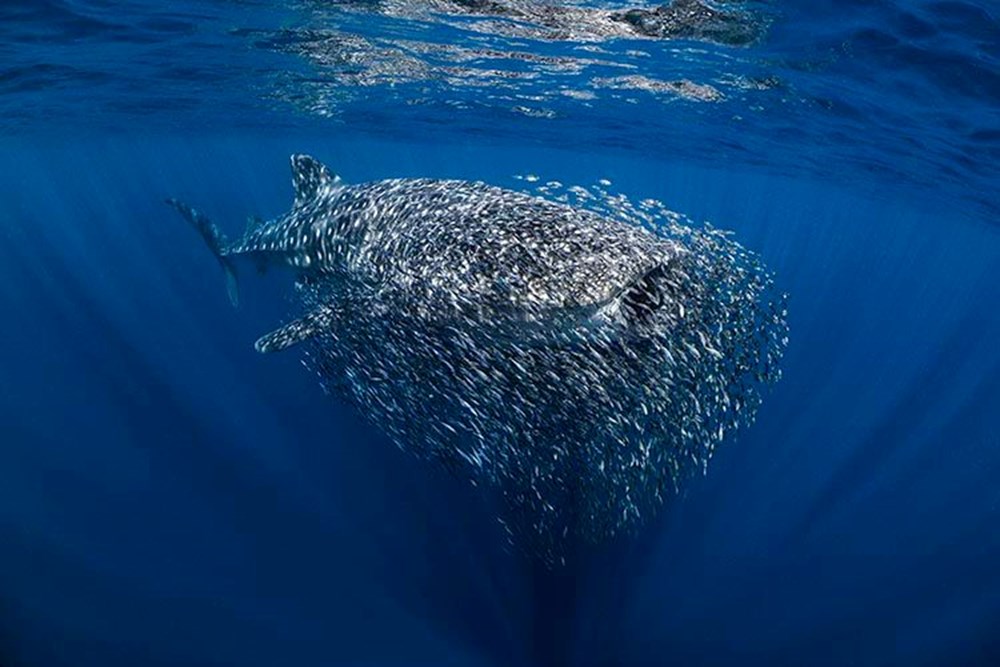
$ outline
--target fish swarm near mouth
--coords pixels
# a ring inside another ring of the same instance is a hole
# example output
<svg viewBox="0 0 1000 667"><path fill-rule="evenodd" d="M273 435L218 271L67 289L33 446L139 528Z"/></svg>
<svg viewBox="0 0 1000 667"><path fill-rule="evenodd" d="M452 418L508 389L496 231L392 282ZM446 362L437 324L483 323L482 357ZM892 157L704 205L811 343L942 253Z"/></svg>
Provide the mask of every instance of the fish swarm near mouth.
<svg viewBox="0 0 1000 667"><path fill-rule="evenodd" d="M779 361L787 341L785 296L775 292L771 277L756 257L722 231L695 225L649 202L634 208L623 196L605 198L600 214L535 197L475 184L452 183L435 191L430 183L387 182L377 197L380 215L404 222L387 226L386 237L371 239L354 261L366 264L371 275L397 274L397 280L349 281L325 276L299 284L299 294L309 310L326 309L329 325L307 343L307 365L318 373L326 389L351 403L400 447L499 493L502 497L501 519L515 544L553 563L563 558L570 543L602 540L632 529L653 515L690 472L704 470L718 443L754 418L764 387L780 378ZM415 205L443 211L435 216L439 228L409 229L406 220L427 220ZM512 218L529 214L558 224L540 225L528 237L519 237L527 227ZM594 235L578 235L573 228L558 222L575 216L593 223ZM581 314L576 304L602 302L595 311ZM559 239L536 232L543 227L558 230ZM488 220L482 227L468 224L470 217ZM641 275L618 293L626 276ZM601 208L600 198L586 196L593 208Z"/></svg>

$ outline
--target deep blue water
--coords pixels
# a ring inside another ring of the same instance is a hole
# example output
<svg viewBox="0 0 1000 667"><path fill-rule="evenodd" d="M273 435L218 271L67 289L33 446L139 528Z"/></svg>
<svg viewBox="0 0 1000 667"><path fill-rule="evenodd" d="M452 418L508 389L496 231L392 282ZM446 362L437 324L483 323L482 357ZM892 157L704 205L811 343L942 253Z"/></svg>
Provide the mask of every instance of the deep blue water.
<svg viewBox="0 0 1000 667"><path fill-rule="evenodd" d="M1000 11L993 2L785 1L717 5L745 13L756 38L744 46L685 39L558 39L477 29L479 18L387 15L374 3L185 2L6 0L0 8L0 611L0 665L323 665L1000 664ZM292 201L287 159L294 152L311 152L351 182L395 176L458 177L523 188L516 173L586 185L602 177L635 200L653 196L695 220L711 220L761 256L789 297L790 340L781 381L768 393L755 424L721 446L705 475L691 480L638 535L576 549L566 567L549 568L506 544L487 497L470 485L397 449L348 408L328 399L294 354L258 356L251 343L292 311L287 280L249 278L240 311L230 309L217 267L196 237L161 201L171 195L196 204L235 234L249 214L275 216ZM698 98L655 83L683 80L716 91Z"/></svg>

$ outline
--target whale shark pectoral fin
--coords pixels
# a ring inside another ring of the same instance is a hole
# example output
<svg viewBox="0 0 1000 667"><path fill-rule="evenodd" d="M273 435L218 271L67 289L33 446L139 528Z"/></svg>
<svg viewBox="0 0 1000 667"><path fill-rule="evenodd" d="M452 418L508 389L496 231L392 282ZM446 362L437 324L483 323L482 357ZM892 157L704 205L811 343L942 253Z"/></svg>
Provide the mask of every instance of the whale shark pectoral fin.
<svg viewBox="0 0 1000 667"><path fill-rule="evenodd" d="M254 347L259 353L267 353L280 351L301 343L317 335L326 327L330 325L332 318L332 311L324 308L312 312L301 318L291 321L278 329L263 336L256 341Z"/></svg>
<svg viewBox="0 0 1000 667"><path fill-rule="evenodd" d="M256 341L254 347L259 353L267 353L280 351L298 344L314 336L319 331L309 319L305 317L291 322L263 336Z"/></svg>
<svg viewBox="0 0 1000 667"><path fill-rule="evenodd" d="M309 156L298 154L291 157L291 165L295 195L293 207L297 208L326 191L333 189L340 184L340 178L332 173L328 168L317 160Z"/></svg>

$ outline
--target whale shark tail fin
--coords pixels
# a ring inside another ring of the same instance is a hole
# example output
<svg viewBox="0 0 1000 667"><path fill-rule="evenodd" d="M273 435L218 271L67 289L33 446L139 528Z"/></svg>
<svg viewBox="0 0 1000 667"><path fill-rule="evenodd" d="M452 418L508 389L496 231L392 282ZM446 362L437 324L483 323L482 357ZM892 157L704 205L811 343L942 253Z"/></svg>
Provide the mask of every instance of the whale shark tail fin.
<svg viewBox="0 0 1000 667"><path fill-rule="evenodd" d="M235 267L230 259L226 254L228 244L224 234L213 222L201 213L180 201L171 198L166 200L166 203L176 209L200 234L222 268L225 276L227 293L234 307L239 307L239 288L237 275Z"/></svg>

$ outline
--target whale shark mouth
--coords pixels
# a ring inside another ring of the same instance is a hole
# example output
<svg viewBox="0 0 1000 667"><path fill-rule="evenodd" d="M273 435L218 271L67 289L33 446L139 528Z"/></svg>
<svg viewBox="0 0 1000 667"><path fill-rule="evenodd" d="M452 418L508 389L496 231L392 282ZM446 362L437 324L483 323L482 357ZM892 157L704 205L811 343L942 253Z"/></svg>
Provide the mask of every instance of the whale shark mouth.
<svg viewBox="0 0 1000 667"><path fill-rule="evenodd" d="M623 292L620 298L621 304L620 308L629 320L638 323L648 323L660 308L664 306L668 298L664 286L667 275L667 269L662 265L658 265L643 275Z"/></svg>

